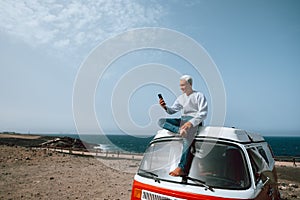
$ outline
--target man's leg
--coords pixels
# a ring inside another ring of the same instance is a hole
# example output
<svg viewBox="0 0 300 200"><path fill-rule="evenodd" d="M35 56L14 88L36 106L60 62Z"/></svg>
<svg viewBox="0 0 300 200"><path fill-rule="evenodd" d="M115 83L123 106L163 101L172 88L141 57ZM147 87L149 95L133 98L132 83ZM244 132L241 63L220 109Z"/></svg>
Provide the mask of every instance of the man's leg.
<svg viewBox="0 0 300 200"><path fill-rule="evenodd" d="M169 173L170 175L175 176L187 175L189 172L193 157L193 155L191 152L191 147L194 140L195 135L198 130L199 126L203 125L202 124L202 123L196 127L191 128L188 132L188 134L187 136L183 138L183 147L180 161L177 168L173 171Z"/></svg>
<svg viewBox="0 0 300 200"><path fill-rule="evenodd" d="M186 169L189 153L190 155L191 145L190 141L185 138L183 138L183 147L180 161L178 165L179 169L180 167L186 174Z"/></svg>
<svg viewBox="0 0 300 200"><path fill-rule="evenodd" d="M191 150L192 144L194 141L195 134L198 128L199 127L192 127L188 132L187 136L183 138L183 145L181 158L179 163L178 166L179 167L186 173L188 172L190 167L191 161L190 159L192 158Z"/></svg>
<svg viewBox="0 0 300 200"><path fill-rule="evenodd" d="M179 118L161 118L163 119L159 119L158 124L160 127L168 130L175 133L178 133L179 131L181 119Z"/></svg>
<svg viewBox="0 0 300 200"><path fill-rule="evenodd" d="M191 162L192 162L192 158L193 156L191 152L191 146L194 137L189 137L190 133L191 132L189 132L187 137L183 137L183 143L181 156L180 161L177 168L169 173L169 175L174 176L183 176L188 174Z"/></svg>

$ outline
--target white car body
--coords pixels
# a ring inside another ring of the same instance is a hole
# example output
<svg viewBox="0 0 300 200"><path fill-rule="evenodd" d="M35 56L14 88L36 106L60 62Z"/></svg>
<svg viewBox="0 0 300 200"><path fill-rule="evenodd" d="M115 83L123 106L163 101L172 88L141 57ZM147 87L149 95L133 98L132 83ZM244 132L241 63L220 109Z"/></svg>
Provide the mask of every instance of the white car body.
<svg viewBox="0 0 300 200"><path fill-rule="evenodd" d="M168 174L170 171L177 167L181 154L182 148L182 138L173 134L165 130L160 130L150 143L145 153L139 169L134 178L131 200L136 200L138 199L147 200L153 199L158 200L167 199L171 200L188 199L194 200L199 199L257 199L281 199L277 187L277 177L273 155L269 146L262 136L239 129L231 128L206 126L208 127L199 127L193 143L193 157L191 163L189 174L185 177L173 177Z"/></svg>

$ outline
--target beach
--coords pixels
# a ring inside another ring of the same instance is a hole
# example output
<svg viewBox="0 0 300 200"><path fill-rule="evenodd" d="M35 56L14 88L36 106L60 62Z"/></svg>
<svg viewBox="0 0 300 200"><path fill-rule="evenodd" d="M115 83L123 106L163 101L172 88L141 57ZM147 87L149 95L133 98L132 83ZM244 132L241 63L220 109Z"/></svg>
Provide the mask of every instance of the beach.
<svg viewBox="0 0 300 200"><path fill-rule="evenodd" d="M66 152L54 151L50 149L34 148L15 146L0 145L0 199L101 199L114 200L119 199L121 200L130 199L133 177L139 166L141 157L124 155L112 155L95 157L81 154L75 155ZM297 167L293 167L293 162L276 162L276 164L279 180L279 186L283 199L300 199L300 162Z"/></svg>

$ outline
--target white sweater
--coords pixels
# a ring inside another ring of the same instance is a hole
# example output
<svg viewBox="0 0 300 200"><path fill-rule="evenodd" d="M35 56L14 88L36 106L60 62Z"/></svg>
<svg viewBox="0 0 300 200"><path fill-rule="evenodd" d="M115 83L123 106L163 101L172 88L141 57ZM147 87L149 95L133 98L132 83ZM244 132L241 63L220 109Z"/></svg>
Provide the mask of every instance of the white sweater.
<svg viewBox="0 0 300 200"><path fill-rule="evenodd" d="M170 107L167 106L167 110L166 110L168 114L173 114L181 110L182 110L182 116L188 116L193 117L190 121L194 127L200 124L207 116L208 109L208 105L205 96L201 93L196 91L192 91L194 92L188 96L184 93L177 98L172 106Z"/></svg>

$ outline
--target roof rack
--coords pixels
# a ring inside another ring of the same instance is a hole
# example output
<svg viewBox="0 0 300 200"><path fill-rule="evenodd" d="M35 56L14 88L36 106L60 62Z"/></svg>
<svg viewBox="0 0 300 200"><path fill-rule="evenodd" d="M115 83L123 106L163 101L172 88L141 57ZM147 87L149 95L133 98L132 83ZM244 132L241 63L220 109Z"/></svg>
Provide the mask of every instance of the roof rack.
<svg viewBox="0 0 300 200"><path fill-rule="evenodd" d="M199 128L195 137L198 138L209 138L227 140L242 143L261 142L265 141L263 137L261 135L253 133L247 132L245 130L234 128L225 127L211 126L202 126L204 127L199 127ZM155 139L169 138L173 136L169 134L170 132L166 130L160 130L155 137Z"/></svg>

